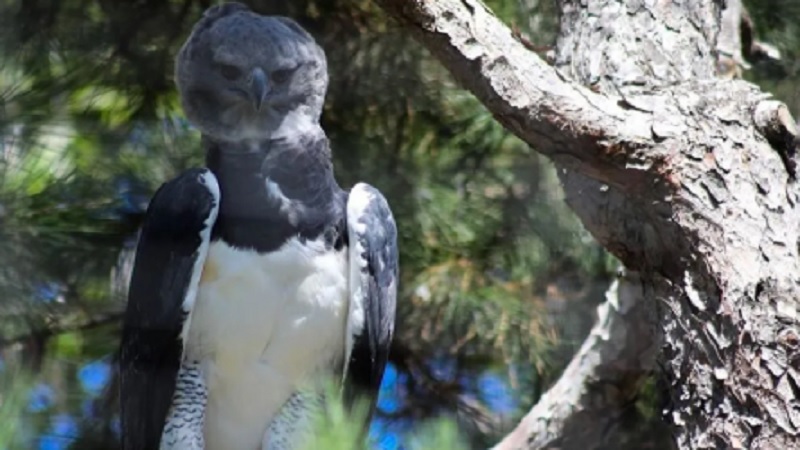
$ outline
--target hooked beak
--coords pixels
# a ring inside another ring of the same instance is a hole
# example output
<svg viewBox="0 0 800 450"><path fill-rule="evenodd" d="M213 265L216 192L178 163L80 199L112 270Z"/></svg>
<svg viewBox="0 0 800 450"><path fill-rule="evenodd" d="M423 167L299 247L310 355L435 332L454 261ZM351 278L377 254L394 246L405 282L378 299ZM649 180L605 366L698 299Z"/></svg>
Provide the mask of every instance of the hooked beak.
<svg viewBox="0 0 800 450"><path fill-rule="evenodd" d="M270 89L267 77L261 68L255 68L251 74L250 88L251 98L254 107L256 111L260 111L263 103Z"/></svg>

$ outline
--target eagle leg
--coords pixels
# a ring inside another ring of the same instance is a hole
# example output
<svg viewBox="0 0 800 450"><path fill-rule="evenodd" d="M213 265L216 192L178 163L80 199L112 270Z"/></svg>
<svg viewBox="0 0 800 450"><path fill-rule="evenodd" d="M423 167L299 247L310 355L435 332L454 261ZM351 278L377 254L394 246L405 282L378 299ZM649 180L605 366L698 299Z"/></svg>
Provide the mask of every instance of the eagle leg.
<svg viewBox="0 0 800 450"><path fill-rule="evenodd" d="M202 371L197 361L188 362L184 361L179 370L172 405L168 414L161 441L160 450L204 450L203 426L208 395Z"/></svg>

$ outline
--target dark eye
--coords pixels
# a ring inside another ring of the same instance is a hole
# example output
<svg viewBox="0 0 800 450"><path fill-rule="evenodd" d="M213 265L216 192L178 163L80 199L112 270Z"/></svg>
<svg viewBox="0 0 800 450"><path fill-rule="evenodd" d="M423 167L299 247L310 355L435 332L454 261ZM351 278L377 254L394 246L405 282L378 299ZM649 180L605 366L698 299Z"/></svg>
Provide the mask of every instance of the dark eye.
<svg viewBox="0 0 800 450"><path fill-rule="evenodd" d="M220 64L219 67L220 72L225 78L229 80L233 80L238 79L242 75L242 71L238 68L232 65L226 64Z"/></svg>
<svg viewBox="0 0 800 450"><path fill-rule="evenodd" d="M286 82L289 79L296 69L295 67L291 69L282 69L275 71L271 74L271 80L277 84Z"/></svg>

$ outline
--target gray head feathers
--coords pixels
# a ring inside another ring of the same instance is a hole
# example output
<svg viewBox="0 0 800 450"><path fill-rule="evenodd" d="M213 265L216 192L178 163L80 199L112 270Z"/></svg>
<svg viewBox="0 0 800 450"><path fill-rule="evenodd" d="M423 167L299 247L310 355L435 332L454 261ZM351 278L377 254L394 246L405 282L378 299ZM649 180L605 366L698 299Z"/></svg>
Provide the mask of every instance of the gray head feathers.
<svg viewBox="0 0 800 450"><path fill-rule="evenodd" d="M328 82L326 59L324 53L311 36L294 21L284 17L258 15L240 3L227 3L209 8L197 24L177 57L175 76L184 109L189 119L206 135L216 140L228 141L259 140L271 138L282 128L295 128L317 124L321 113Z"/></svg>

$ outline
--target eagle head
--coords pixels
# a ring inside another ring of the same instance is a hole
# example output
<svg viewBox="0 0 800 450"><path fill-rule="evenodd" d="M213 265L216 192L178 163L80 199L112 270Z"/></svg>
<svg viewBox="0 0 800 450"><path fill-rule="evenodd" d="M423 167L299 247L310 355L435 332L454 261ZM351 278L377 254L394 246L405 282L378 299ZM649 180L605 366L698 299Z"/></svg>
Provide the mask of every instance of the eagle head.
<svg viewBox="0 0 800 450"><path fill-rule="evenodd" d="M176 58L175 78L184 110L188 118L204 134L214 139L232 142L269 139L283 129L318 123L321 113L328 82L326 58L323 51L310 34L289 18L259 15L240 3L228 3L209 8L197 24Z"/></svg>

